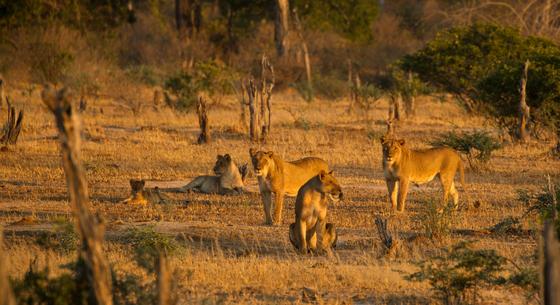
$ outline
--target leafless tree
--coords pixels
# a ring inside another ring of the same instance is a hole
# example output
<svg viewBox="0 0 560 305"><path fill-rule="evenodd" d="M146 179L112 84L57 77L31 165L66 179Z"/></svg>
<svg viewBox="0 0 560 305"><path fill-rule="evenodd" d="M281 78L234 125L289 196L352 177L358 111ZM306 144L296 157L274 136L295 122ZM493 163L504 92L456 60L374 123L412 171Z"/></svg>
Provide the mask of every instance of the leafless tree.
<svg viewBox="0 0 560 305"><path fill-rule="evenodd" d="M5 150L7 147L7 145L16 145L19 135L21 131L24 112L21 109L16 117L16 110L12 105L8 97L6 97L7 109L7 120L2 129L2 132L0 136L0 144Z"/></svg>
<svg viewBox="0 0 560 305"><path fill-rule="evenodd" d="M202 96L200 96L197 103L197 112L199 123L200 130L200 134L197 140L197 143L200 144L208 143L210 140L210 130L207 113L207 106L206 102Z"/></svg>
<svg viewBox="0 0 560 305"><path fill-rule="evenodd" d="M288 41L287 41L289 29L289 0L276 0L275 13L275 39L277 54L280 58L283 56L288 46Z"/></svg>
<svg viewBox="0 0 560 305"><path fill-rule="evenodd" d="M527 124L530 118L530 108L526 102L526 87L529 67L530 63L528 59L524 65L523 74L520 83L520 91L519 116L519 129L518 133L519 139L523 142L527 142L529 135L527 131Z"/></svg>

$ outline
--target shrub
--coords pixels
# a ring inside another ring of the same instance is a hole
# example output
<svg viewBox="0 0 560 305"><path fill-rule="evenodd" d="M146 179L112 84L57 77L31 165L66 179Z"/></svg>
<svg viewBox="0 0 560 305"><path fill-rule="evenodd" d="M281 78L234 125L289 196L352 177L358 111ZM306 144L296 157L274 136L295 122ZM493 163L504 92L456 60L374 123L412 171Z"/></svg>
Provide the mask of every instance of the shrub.
<svg viewBox="0 0 560 305"><path fill-rule="evenodd" d="M442 135L431 143L432 146L439 147L444 146L452 148L466 155L469 165L473 168L477 168L475 160L480 163L486 163L490 159L492 152L502 147L501 145L497 140L490 136L488 132L478 130L471 132L464 132L460 134L454 132L450 132Z"/></svg>
<svg viewBox="0 0 560 305"><path fill-rule="evenodd" d="M137 263L148 271L153 272L156 259L159 257L159 253L162 252L167 255L170 255L176 252L180 247L176 240L165 235L155 231L153 226L146 226L148 227L135 228L126 234L124 238L127 244L134 248L135 258Z"/></svg>
<svg viewBox="0 0 560 305"><path fill-rule="evenodd" d="M60 219L56 219L55 222L54 232L42 232L37 239L37 243L42 246L46 248L55 250L59 251L63 253L69 253L76 250L78 246L79 237L75 230L75 225L70 221L64 218Z"/></svg>
<svg viewBox="0 0 560 305"><path fill-rule="evenodd" d="M180 71L166 79L163 86L178 97L176 108L182 111L186 111L195 106L199 93L204 91L212 98L222 94L230 94L234 92L234 87L235 73L220 62L214 61L196 63L193 69L189 71Z"/></svg>
<svg viewBox="0 0 560 305"><path fill-rule="evenodd" d="M37 42L30 45L29 52L34 55L30 57L30 64L31 74L35 82L42 83L48 82L51 83L61 82L70 68L74 61L74 56L71 52L62 49L54 43L48 42Z"/></svg>
<svg viewBox="0 0 560 305"><path fill-rule="evenodd" d="M494 115L502 117L511 117L517 115L519 99L519 82L524 61L531 60L527 86L527 102L532 110L532 114L537 120L552 126L559 126L560 120L560 55L560 48L552 42L542 38L522 35L515 29L486 24L476 24L468 27L458 27L438 33L436 38L419 51L402 59L400 65L403 70L416 72L422 80L444 90L452 93L467 104Z"/></svg>
<svg viewBox="0 0 560 305"><path fill-rule="evenodd" d="M346 80L342 80L333 75L316 75L314 79L314 85L315 91L317 95L328 99L336 99L341 98L348 94L348 83Z"/></svg>
<svg viewBox="0 0 560 305"><path fill-rule="evenodd" d="M442 209L438 205L438 201L434 199L431 199L424 203L425 208L421 217L421 222L425 235L431 239L441 239L449 235L454 216L453 213L453 208L446 204Z"/></svg>
<svg viewBox="0 0 560 305"><path fill-rule="evenodd" d="M552 188L556 194L556 201L560 196L560 183L555 183L554 185L551 181L551 185L544 188L538 192L530 192L522 190L518 192L518 199L526 204L528 208L525 214L536 212L540 215L542 221L549 220L553 219L554 209L555 207L559 215L560 213L560 204L556 203L556 206L554 203L554 198L550 188ZM556 236L560 236L560 220L556 220L555 224L557 232Z"/></svg>
<svg viewBox="0 0 560 305"><path fill-rule="evenodd" d="M420 271L407 276L406 279L412 281L428 281L439 298L446 304L473 304L477 302L478 292L482 288L505 284L506 280L501 274L504 270L506 259L497 254L494 250L475 250L471 248L471 244L467 242L461 242L448 249L443 249L443 255L433 257L429 260L418 262Z"/></svg>

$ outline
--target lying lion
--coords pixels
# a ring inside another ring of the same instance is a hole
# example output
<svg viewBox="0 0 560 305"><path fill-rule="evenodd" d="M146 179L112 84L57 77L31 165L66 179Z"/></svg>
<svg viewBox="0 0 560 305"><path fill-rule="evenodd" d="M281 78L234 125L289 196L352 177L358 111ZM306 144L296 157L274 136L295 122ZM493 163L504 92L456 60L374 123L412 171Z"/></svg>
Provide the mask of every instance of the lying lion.
<svg viewBox="0 0 560 305"><path fill-rule="evenodd" d="M193 191L208 194L218 194L223 195L240 193L244 191L244 185L248 172L247 163L240 167L239 168L228 153L224 155L218 155L217 160L213 169L215 175L206 175L197 177L187 185L175 190L181 192L188 192Z"/></svg>
<svg viewBox="0 0 560 305"><path fill-rule="evenodd" d="M259 188L261 193L264 206L265 216L265 223L269 225L273 225L273 220L271 212L272 200L272 193L275 194L275 207L274 223L281 224L284 195L295 196L302 185L322 171L328 172L328 164L323 160L319 158L309 157L294 161L288 162L272 152L257 151L251 147L249 152L251 157L252 163L259 182Z"/></svg>
<svg viewBox="0 0 560 305"><path fill-rule="evenodd" d="M334 225L326 222L327 212L327 195L337 201L343 198L341 188L331 172L327 173L322 170L320 174L312 178L300 188L297 195L295 207L295 223L290 224L289 233L290 243L303 254L310 252L324 251L336 247L337 237ZM319 249L317 249L317 234L322 238L319 244Z"/></svg>
<svg viewBox="0 0 560 305"><path fill-rule="evenodd" d="M380 139L382 145L383 159L383 168L388 190L390 201L392 208L400 212L404 211L406 198L410 181L419 184L431 182L437 175L442 185L443 193L443 201L446 206L450 194L452 196L454 207L457 208L459 196L455 187L454 176L459 169L461 183L464 189L464 168L459 154L453 149L444 147L421 150L414 150L410 149L405 146L405 140L383 135Z"/></svg>
<svg viewBox="0 0 560 305"><path fill-rule="evenodd" d="M159 204L163 204L168 203L168 199L160 193L160 191L158 187L147 189L145 187L145 181L143 180L130 179L131 191L131 196L124 200L120 202L124 204L138 205Z"/></svg>

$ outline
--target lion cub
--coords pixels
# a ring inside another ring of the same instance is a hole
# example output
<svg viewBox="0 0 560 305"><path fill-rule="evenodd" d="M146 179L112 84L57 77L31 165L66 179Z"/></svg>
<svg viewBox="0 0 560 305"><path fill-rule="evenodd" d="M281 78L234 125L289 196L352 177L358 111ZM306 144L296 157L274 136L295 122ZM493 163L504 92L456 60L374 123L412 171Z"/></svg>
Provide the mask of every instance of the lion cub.
<svg viewBox="0 0 560 305"><path fill-rule="evenodd" d="M259 187L264 207L265 217L265 222L268 226L273 224L273 219L271 211L272 207L272 192L275 196L274 205L274 223L281 224L284 199L284 195L295 196L302 185L322 171L328 172L328 164L322 159L313 157L309 157L294 161L285 161L279 156L272 152L258 151L252 148L249 151L254 170L259 182Z"/></svg>
<svg viewBox="0 0 560 305"><path fill-rule="evenodd" d="M131 196L120 203L137 205L158 204L163 204L168 203L168 199L163 196L160 192L158 187L151 189L145 189L145 181L143 180L130 179L131 191Z"/></svg>
<svg viewBox="0 0 560 305"><path fill-rule="evenodd" d="M296 200L295 209L295 223L290 224L289 237L292 245L304 255L310 251L315 252L318 250L326 250L336 247L337 236L333 223L326 223L327 209L327 195L337 201L342 199L343 195L341 188L332 173L332 171L328 173L321 171L318 175L312 178L299 189ZM317 250L317 230L322 239Z"/></svg>
<svg viewBox="0 0 560 305"><path fill-rule="evenodd" d="M186 192L192 191L209 194L218 194L222 195L239 193L243 192L244 184L248 172L247 163L238 168L236 164L228 153L225 155L218 155L215 165L213 169L215 176L211 175L206 175L197 177L188 184L180 188L179 191Z"/></svg>
<svg viewBox="0 0 560 305"><path fill-rule="evenodd" d="M443 191L443 201L446 205L450 194L453 199L454 207L457 208L458 204L458 193L455 187L454 180L455 173L459 170L461 183L464 189L464 170L460 156L455 150L446 147L421 150L416 150L408 149L405 145L405 140L401 139L396 139L390 136L382 136L380 139L382 146L383 158L382 163L390 200L392 208L400 212L404 211L407 193L410 181L417 184L427 183L432 180L437 175L441 183Z"/></svg>

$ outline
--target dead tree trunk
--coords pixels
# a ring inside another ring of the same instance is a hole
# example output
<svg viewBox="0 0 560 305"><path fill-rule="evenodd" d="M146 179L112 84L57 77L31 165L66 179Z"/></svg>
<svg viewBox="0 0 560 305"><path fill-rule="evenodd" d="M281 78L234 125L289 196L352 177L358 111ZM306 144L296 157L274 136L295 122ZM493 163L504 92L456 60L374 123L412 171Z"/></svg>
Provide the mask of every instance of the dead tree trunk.
<svg viewBox="0 0 560 305"><path fill-rule="evenodd" d="M281 57L285 54L287 48L288 43L287 39L288 35L289 27L288 28L289 22L288 18L289 16L289 0L276 0L275 15L275 41L277 53L278 56Z"/></svg>
<svg viewBox="0 0 560 305"><path fill-rule="evenodd" d="M156 271L157 269L157 277L158 299L158 305L168 305L169 303L171 290L170 287L170 279L168 269L167 259L164 253L160 253L157 262Z"/></svg>
<svg viewBox="0 0 560 305"><path fill-rule="evenodd" d="M401 101L400 103L401 98L400 94L397 92L392 92L390 95L390 106L389 104L390 112L390 117L398 121L401 119Z"/></svg>
<svg viewBox="0 0 560 305"><path fill-rule="evenodd" d="M210 140L210 130L207 113L207 106L205 101L203 97L199 97L197 104L197 112L199 123L200 130L200 134L197 140L197 143L200 144L208 143Z"/></svg>
<svg viewBox="0 0 560 305"><path fill-rule="evenodd" d="M265 142L270 132L271 124L271 103L272 91L274 87L275 83L275 79L274 68L265 56L263 55L261 62L261 86L260 90L261 108L261 141Z"/></svg>
<svg viewBox="0 0 560 305"><path fill-rule="evenodd" d="M258 141L259 137L259 125L258 102L258 92L253 80L251 79L248 85L245 86L247 91L248 98L248 102L250 117L250 131L249 129L250 136L251 141Z"/></svg>
<svg viewBox="0 0 560 305"><path fill-rule="evenodd" d="M397 241L393 239L392 235L388 228L388 221L387 219L383 219L379 216L377 216L375 220L375 222L378 232L381 243L384 245L385 249L385 253L386 255L390 255L395 251L396 247Z"/></svg>
<svg viewBox="0 0 560 305"><path fill-rule="evenodd" d="M5 99L6 101L5 90L5 83L3 78L0 74L0 109L2 109L2 104Z"/></svg>
<svg viewBox="0 0 560 305"><path fill-rule="evenodd" d="M3 233L1 225L0 228L0 293L0 305L14 305L16 304L12 289L9 280L9 275L7 271L7 262L3 250Z"/></svg>
<svg viewBox="0 0 560 305"><path fill-rule="evenodd" d="M414 86L413 79L413 75L411 71L408 72L406 87L407 85L404 103L406 107L406 116L409 117L413 117L415 114L415 107L416 89Z"/></svg>
<svg viewBox="0 0 560 305"><path fill-rule="evenodd" d="M85 275L89 283L91 299L95 300L95 304L112 305L112 287L111 274L102 247L104 232L104 228L97 217L92 214L89 209L89 199L86 182L81 163L80 142L80 121L76 112L72 106L71 98L67 90L63 89L57 92L51 87L46 87L42 93L42 99L55 117L60 141L63 167L65 171L72 210L76 220L77 230L81 237L81 247L78 258L84 262L83 268L80 272Z"/></svg>
<svg viewBox="0 0 560 305"><path fill-rule="evenodd" d="M304 55L304 62L306 71L306 75L308 95L308 100L313 100L313 91L312 78L311 65L309 53L308 49L303 33L303 28L301 23L296 9L293 10L296 32L300 41L301 45Z"/></svg>
<svg viewBox="0 0 560 305"><path fill-rule="evenodd" d="M543 239L543 262L542 266L543 274L543 294L544 304L549 305L560 305L560 252L559 248L560 246L555 233L555 226L553 222L547 221L544 226Z"/></svg>
<svg viewBox="0 0 560 305"><path fill-rule="evenodd" d="M530 64L529 60L527 60L524 65L523 73L520 84L520 92L521 96L519 106L519 139L523 142L527 142L529 136L527 130L527 123L530 118L530 108L526 102L526 89L528 69Z"/></svg>
<svg viewBox="0 0 560 305"><path fill-rule="evenodd" d="M7 120L3 127L1 136L0 137L0 144L4 150L7 149L7 145L16 145L21 130L24 111L20 109L18 116L16 116L16 110L11 104L8 98L6 96L6 102L8 107L7 110Z"/></svg>
<svg viewBox="0 0 560 305"><path fill-rule="evenodd" d="M240 103L241 109L239 121L240 127L243 131L247 130L246 108L248 104L248 103L245 98L245 94L247 93L247 88L245 83L241 81L241 96Z"/></svg>

